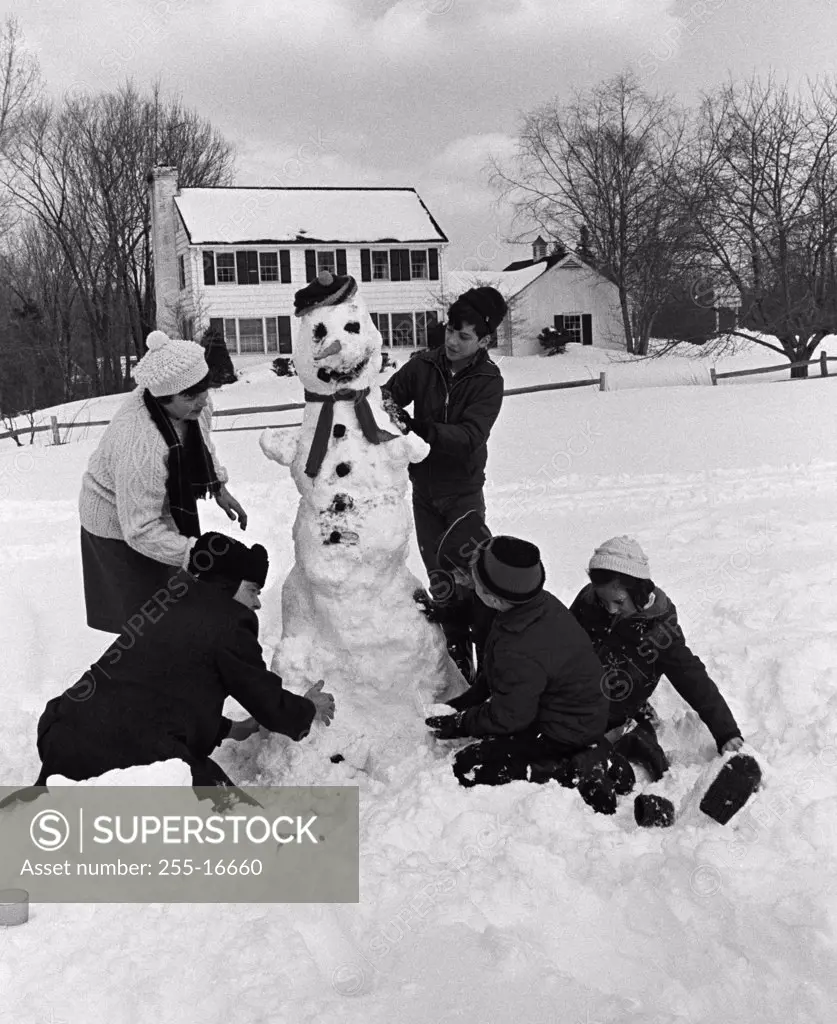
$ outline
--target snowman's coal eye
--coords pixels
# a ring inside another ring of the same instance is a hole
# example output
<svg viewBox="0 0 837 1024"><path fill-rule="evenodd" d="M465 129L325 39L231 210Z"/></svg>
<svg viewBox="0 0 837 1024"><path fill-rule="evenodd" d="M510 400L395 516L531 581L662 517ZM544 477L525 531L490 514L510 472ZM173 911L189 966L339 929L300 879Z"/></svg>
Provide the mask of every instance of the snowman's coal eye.
<svg viewBox="0 0 837 1024"><path fill-rule="evenodd" d="M359 322L353 321L354 322L349 322L344 325L344 329L347 333L358 334L360 333L360 326Z"/></svg>
<svg viewBox="0 0 837 1024"><path fill-rule="evenodd" d="M328 330L325 324L321 322L316 325L313 332L315 340L321 341L327 337Z"/></svg>

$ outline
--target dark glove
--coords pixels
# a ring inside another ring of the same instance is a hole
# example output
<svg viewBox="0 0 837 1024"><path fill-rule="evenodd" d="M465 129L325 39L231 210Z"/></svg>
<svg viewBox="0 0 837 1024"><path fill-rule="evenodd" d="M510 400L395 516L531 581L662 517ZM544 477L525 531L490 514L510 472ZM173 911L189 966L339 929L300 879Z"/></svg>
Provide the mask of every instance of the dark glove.
<svg viewBox="0 0 837 1024"><path fill-rule="evenodd" d="M422 614L430 622L436 624L440 624L452 621L455 616L455 611L443 603L434 601L424 589L417 589L413 594L413 598Z"/></svg>
<svg viewBox="0 0 837 1024"><path fill-rule="evenodd" d="M432 731L436 739L443 740L460 738L469 735L463 726L464 711L454 715L446 716L432 716L425 719L425 723Z"/></svg>
<svg viewBox="0 0 837 1024"><path fill-rule="evenodd" d="M392 421L400 427L404 433L408 432L412 427L412 419L407 412L398 405L392 397L390 393L383 389L381 390L382 405Z"/></svg>

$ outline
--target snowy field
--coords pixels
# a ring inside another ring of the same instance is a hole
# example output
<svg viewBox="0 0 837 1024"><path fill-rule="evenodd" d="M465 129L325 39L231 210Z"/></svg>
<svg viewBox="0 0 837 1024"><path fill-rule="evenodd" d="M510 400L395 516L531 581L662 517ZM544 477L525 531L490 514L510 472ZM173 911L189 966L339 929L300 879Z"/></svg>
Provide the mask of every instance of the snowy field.
<svg viewBox="0 0 837 1024"><path fill-rule="evenodd" d="M699 813L692 793L719 764L710 734L663 681L654 702L666 723L660 737L674 764L662 790L682 811L671 829L639 830L628 796L615 817L596 816L577 795L556 785L459 789L441 747L419 749L387 779L347 775L329 762L315 780L259 755L258 738L222 747L218 760L237 780L358 785L361 798L361 902L357 905L35 905L27 926L0 930L0 1021L10 1024L420 1024L461 1021L497 1024L832 1024L837 1017L837 555L837 384L830 380L774 384L756 376L735 387L657 387L604 392L591 388L508 397L490 442L487 520L493 531L529 537L543 549L548 588L568 604L583 584L592 548L615 533L634 534L650 556L654 578L676 602L687 639L709 667L765 770L766 786L726 828ZM76 502L80 478L100 431L93 428L63 447L0 448L0 649L3 653L1 785L29 784L38 772L34 727L46 701L72 683L103 650L103 638L84 623ZM279 594L293 557L290 536L298 495L288 475L260 454L257 431L217 432L216 445L251 521L244 539L265 543L272 559L261 619L267 656L280 636ZM566 357L501 360L507 387L598 374L589 351ZM300 400L300 384L252 366L243 380L216 395L218 409ZM228 529L228 521L215 505L201 506L203 529ZM88 403L91 418L106 418L120 398ZM745 353L750 365L771 365L772 352ZM296 422L292 413L264 417L264 422ZM409 567L424 578L415 545ZM245 425L245 420L217 419L217 428Z"/></svg>

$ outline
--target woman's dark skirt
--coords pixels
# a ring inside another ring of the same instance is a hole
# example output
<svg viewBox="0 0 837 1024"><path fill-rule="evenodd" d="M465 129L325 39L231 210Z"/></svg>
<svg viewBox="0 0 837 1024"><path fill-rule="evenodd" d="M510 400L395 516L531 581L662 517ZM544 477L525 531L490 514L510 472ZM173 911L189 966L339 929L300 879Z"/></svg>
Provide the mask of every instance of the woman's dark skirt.
<svg viewBox="0 0 837 1024"><path fill-rule="evenodd" d="M114 634L120 634L129 618L158 591L166 586L179 567L166 565L141 554L121 540L97 537L81 527L82 566L87 622L91 628Z"/></svg>

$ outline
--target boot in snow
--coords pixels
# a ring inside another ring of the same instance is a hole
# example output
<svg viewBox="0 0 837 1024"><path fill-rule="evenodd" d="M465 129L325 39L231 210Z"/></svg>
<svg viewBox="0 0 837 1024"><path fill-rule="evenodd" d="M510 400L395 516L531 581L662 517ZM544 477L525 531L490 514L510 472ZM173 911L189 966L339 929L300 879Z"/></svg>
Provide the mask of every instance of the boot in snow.
<svg viewBox="0 0 837 1024"><path fill-rule="evenodd" d="M644 827L667 827L673 824L675 816L675 808L671 801L661 796L653 794L639 794L636 798L634 804L634 814L637 825Z"/></svg>
<svg viewBox="0 0 837 1024"><path fill-rule="evenodd" d="M638 723L633 729L622 736L615 743L613 749L631 762L646 768L654 781L660 780L670 766L664 751L660 745L653 727L648 722L643 720Z"/></svg>
<svg viewBox="0 0 837 1024"><path fill-rule="evenodd" d="M736 754L723 766L714 780L707 790L700 804L700 810L718 823L725 824L740 810L761 784L761 770L754 757L744 754Z"/></svg>

